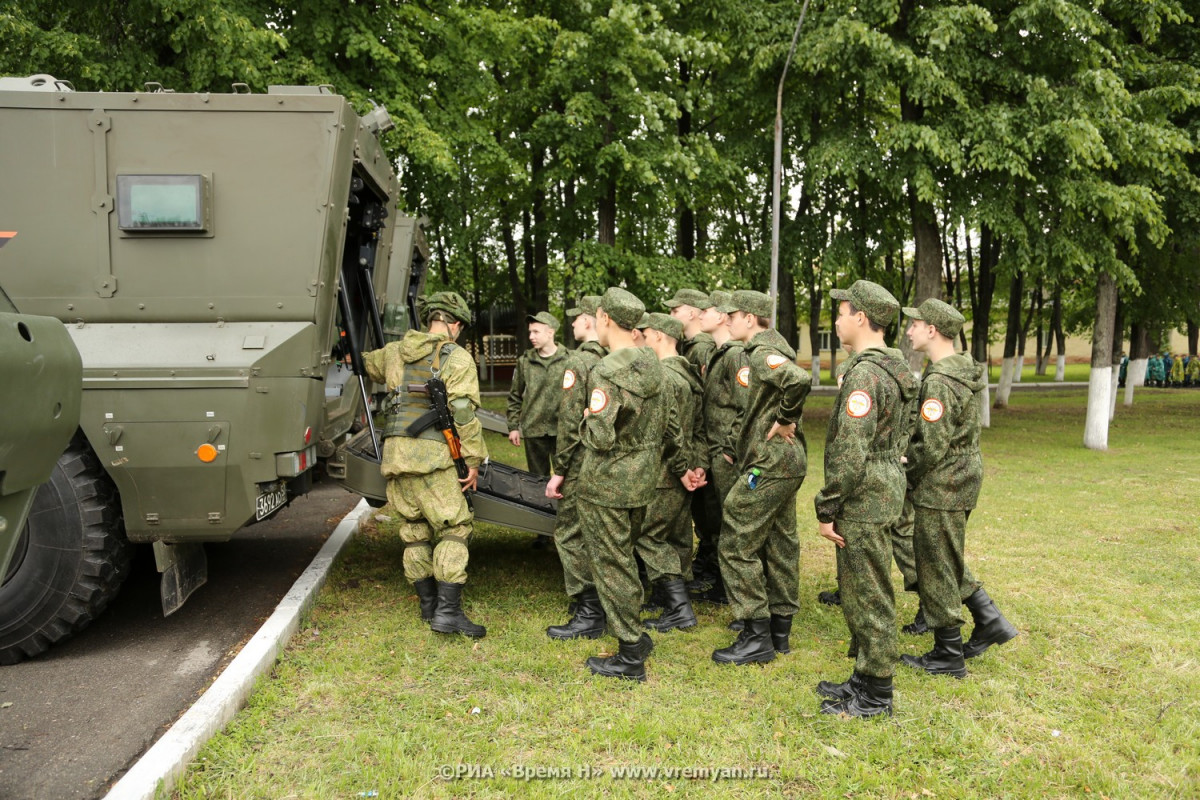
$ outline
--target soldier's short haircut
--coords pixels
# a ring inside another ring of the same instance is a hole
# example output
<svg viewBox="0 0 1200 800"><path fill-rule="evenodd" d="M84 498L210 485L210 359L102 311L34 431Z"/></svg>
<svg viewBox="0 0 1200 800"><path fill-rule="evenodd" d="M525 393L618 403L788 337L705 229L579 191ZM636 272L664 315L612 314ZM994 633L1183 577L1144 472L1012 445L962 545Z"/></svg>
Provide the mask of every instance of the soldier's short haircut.
<svg viewBox="0 0 1200 800"><path fill-rule="evenodd" d="M882 332L885 330L885 326L879 324L871 320L868 315L867 318L870 330L874 332ZM858 313L862 310L857 308L852 302L848 301L851 316Z"/></svg>

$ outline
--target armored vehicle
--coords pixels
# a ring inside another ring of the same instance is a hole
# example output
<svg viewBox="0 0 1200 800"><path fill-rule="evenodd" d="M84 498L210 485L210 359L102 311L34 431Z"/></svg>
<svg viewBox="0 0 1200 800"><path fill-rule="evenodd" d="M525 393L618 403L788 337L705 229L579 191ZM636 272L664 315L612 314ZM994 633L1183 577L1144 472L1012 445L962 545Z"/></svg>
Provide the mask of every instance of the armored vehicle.
<svg viewBox="0 0 1200 800"><path fill-rule="evenodd" d="M21 232L0 258L0 281L23 312L60 319L83 359L82 395L78 431L51 480L65 513L48 526L26 526L27 547L83 541L84 547L63 547L63 574L104 573L103 588L90 594L84 609L66 607L61 592L38 592L41 579L18 564L0 588L0 663L35 654L87 622L117 589L126 568L128 543L152 543L165 613L172 613L208 578L203 542L225 541L247 524L264 519L310 488L315 469L339 452L349 434L361 429L359 464L378 458L379 445L370 412L375 390L363 376L361 353L385 343L384 319L393 333L411 326L424 274L423 240L417 222L397 214L398 178L377 137L393 123L379 106L362 115L329 87L272 87L263 95L236 83L232 93L176 93L150 83L145 92L88 93L48 76L0 79L1 174L0 227ZM528 523L505 505L498 521L542 530L553 510L531 510ZM331 472L346 475L344 452Z"/></svg>

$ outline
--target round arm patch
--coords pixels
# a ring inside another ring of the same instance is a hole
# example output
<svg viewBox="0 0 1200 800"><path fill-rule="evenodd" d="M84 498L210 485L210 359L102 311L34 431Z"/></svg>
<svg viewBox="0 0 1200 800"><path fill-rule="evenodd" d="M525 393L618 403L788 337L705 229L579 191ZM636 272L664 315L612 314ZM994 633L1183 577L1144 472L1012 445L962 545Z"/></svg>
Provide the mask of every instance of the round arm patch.
<svg viewBox="0 0 1200 800"><path fill-rule="evenodd" d="M608 405L609 399L606 393L600 387L593 390L590 398L589 409L591 413L595 414L601 412Z"/></svg>
<svg viewBox="0 0 1200 800"><path fill-rule="evenodd" d="M749 366L742 366L736 374L737 383L744 387L748 387L750 371Z"/></svg>
<svg viewBox="0 0 1200 800"><path fill-rule="evenodd" d="M941 402L933 397L925 401L921 408L921 412L922 418L929 422L936 422L941 419L944 413L944 408Z"/></svg>
<svg viewBox="0 0 1200 800"><path fill-rule="evenodd" d="M856 390L849 395L846 405L846 412L850 417L859 418L866 416L870 411L872 407L872 400L870 396L867 392L860 390Z"/></svg>
<svg viewBox="0 0 1200 800"><path fill-rule="evenodd" d="M571 389L576 383L576 374L574 370L570 369L566 369L563 377L562 388L565 390Z"/></svg>
<svg viewBox="0 0 1200 800"><path fill-rule="evenodd" d="M788 363L788 359L782 355L774 354L766 356L766 363L772 370L776 369L786 363Z"/></svg>

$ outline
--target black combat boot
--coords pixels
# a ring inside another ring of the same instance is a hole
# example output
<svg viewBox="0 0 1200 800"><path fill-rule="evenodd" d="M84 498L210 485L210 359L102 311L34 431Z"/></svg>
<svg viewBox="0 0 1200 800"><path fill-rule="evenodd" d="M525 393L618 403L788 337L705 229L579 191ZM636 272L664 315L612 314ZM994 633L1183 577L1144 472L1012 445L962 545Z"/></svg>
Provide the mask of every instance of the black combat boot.
<svg viewBox="0 0 1200 800"><path fill-rule="evenodd" d="M850 682L850 696L845 699L822 701L821 712L828 714L842 714L857 718L866 718L882 715L891 716L893 689L891 677L881 678L859 674L856 686L853 676Z"/></svg>
<svg viewBox="0 0 1200 800"><path fill-rule="evenodd" d="M719 572L717 572L709 588L696 595L696 599L713 604L720 605L730 605L723 582Z"/></svg>
<svg viewBox="0 0 1200 800"><path fill-rule="evenodd" d="M819 695L837 700L847 700L862 683L861 676L855 671L847 681L840 683L836 683L828 681L820 681L816 687L816 691Z"/></svg>
<svg viewBox="0 0 1200 800"><path fill-rule="evenodd" d="M752 663L767 663L775 658L776 652L771 640L769 618L745 620L745 626L731 646L713 651L712 658L715 662L742 665Z"/></svg>
<svg viewBox="0 0 1200 800"><path fill-rule="evenodd" d="M918 610L914 618L913 622L902 627L902 631L907 634L914 635L924 635L930 631L923 612L923 607L919 606Z"/></svg>
<svg viewBox="0 0 1200 800"><path fill-rule="evenodd" d="M647 634L643 633L637 642L630 644L619 642L618 654L607 657L589 657L586 663L592 673L606 677L616 677L642 682L646 681L645 662L653 648L653 642Z"/></svg>
<svg viewBox="0 0 1200 800"><path fill-rule="evenodd" d="M978 656L993 644L1002 644L1016 637L1019 632L1001 613L983 588L979 588L964 601L972 616L975 624L970 637L963 647L964 658L968 659Z"/></svg>
<svg viewBox="0 0 1200 800"><path fill-rule="evenodd" d="M817 599L822 604L833 606L841 606L841 601L840 588L833 590L828 590L819 592Z"/></svg>
<svg viewBox="0 0 1200 800"><path fill-rule="evenodd" d="M662 584L660 581L651 585L648 590L644 590L645 599L641 607L641 611L645 612L662 611L665 607L665 599L663 595Z"/></svg>
<svg viewBox="0 0 1200 800"><path fill-rule="evenodd" d="M433 618L437 604L437 582L431 577L427 577L412 583L419 599L421 621L429 623Z"/></svg>
<svg viewBox="0 0 1200 800"><path fill-rule="evenodd" d="M791 654L789 639L792 623L792 616L772 614L769 621L769 627L774 650L780 654Z"/></svg>
<svg viewBox="0 0 1200 800"><path fill-rule="evenodd" d="M460 633L473 638L483 638L486 634L486 628L471 621L462 611L461 604L462 584L451 583L439 581L437 585L437 605L430 624L433 631L441 633Z"/></svg>
<svg viewBox="0 0 1200 800"><path fill-rule="evenodd" d="M659 583L663 612L660 617L643 621L645 626L660 632L664 632L674 629L682 629L694 627L698 622L691 605L685 584L681 578Z"/></svg>
<svg viewBox="0 0 1200 800"><path fill-rule="evenodd" d="M595 588L589 588L580 593L574 605L573 615L570 621L564 625L551 626L546 629L548 637L558 640L567 640L579 638L596 639L603 635L606 625L606 616Z"/></svg>
<svg viewBox="0 0 1200 800"><path fill-rule="evenodd" d="M910 666L923 670L932 675L949 675L961 679L967 675L963 654L963 644L959 627L946 627L933 630L935 644L932 650L921 656L902 655L901 660Z"/></svg>

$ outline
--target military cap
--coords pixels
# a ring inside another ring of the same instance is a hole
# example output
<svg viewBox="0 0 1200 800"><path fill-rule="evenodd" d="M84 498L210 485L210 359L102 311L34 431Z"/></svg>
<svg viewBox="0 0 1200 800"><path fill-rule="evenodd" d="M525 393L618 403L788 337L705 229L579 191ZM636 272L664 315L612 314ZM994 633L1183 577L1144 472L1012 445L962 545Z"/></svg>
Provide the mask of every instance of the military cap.
<svg viewBox="0 0 1200 800"><path fill-rule="evenodd" d="M879 284L864 280L857 280L847 289L832 289L831 296L836 300L849 302L859 311L863 312L870 321L885 327L894 320L900 307L899 303L891 293Z"/></svg>
<svg viewBox="0 0 1200 800"><path fill-rule="evenodd" d="M726 306L732 301L732 293L727 291L719 290L715 290L710 294L706 303L699 308L705 309L713 307L720 311L721 306Z"/></svg>
<svg viewBox="0 0 1200 800"><path fill-rule="evenodd" d="M681 305L689 305L701 309L706 308L708 301L708 295L696 289L685 288L677 290L673 298L665 302L665 305L670 308L674 308Z"/></svg>
<svg viewBox="0 0 1200 800"><path fill-rule="evenodd" d="M930 298L922 302L918 308L904 307L902 312L910 318L923 321L936 328L939 333L948 338L953 339L960 333L965 319L961 313L947 303L934 298Z"/></svg>
<svg viewBox="0 0 1200 800"><path fill-rule="evenodd" d="M557 319L547 311L542 311L527 317L528 322L536 322L544 324L551 328L555 332L561 326Z"/></svg>
<svg viewBox="0 0 1200 800"><path fill-rule="evenodd" d="M464 324L470 324L472 317L471 309L466 302L458 293L450 291L432 293L417 299L418 311L422 320L427 323L432 313L438 311L446 313Z"/></svg>
<svg viewBox="0 0 1200 800"><path fill-rule="evenodd" d="M677 340L683 339L683 322L669 315L657 312L645 315L637 327L644 329L653 329Z"/></svg>
<svg viewBox="0 0 1200 800"><path fill-rule="evenodd" d="M632 329L637 325L645 311L644 303L631 293L618 287L610 287L601 298L599 305L611 319L621 327L627 329Z"/></svg>
<svg viewBox="0 0 1200 800"><path fill-rule="evenodd" d="M752 314L762 319L769 320L771 316L773 305L770 296L764 293L750 290L737 290L732 293L730 300L727 304L717 307L717 310L723 313L732 313L736 311Z"/></svg>
<svg viewBox="0 0 1200 800"><path fill-rule="evenodd" d="M594 316L600 300L600 296L594 295L585 295L578 302L578 306L566 309L565 314L568 317L574 317L582 314L587 315Z"/></svg>

